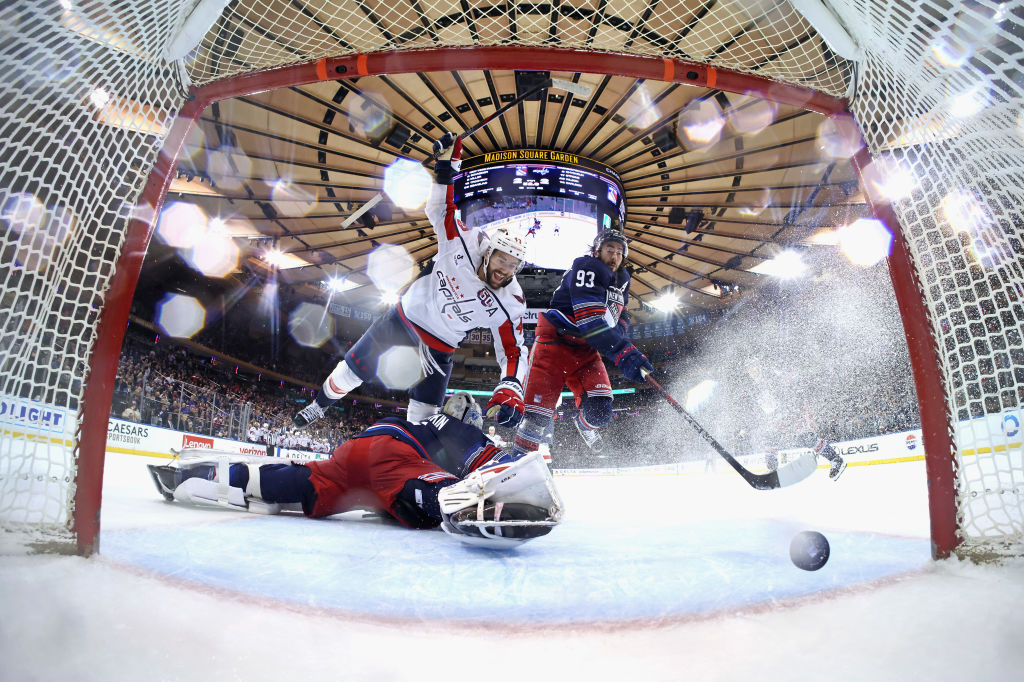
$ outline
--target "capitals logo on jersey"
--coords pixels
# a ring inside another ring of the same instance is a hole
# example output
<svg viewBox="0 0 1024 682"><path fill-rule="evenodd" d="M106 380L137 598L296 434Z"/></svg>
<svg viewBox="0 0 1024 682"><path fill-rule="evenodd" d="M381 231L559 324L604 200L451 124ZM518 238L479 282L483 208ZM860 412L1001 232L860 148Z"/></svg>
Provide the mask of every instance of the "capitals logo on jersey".
<svg viewBox="0 0 1024 682"><path fill-rule="evenodd" d="M451 282L446 276L444 272L436 270L437 284L437 289L446 299L441 308L440 312L449 317L456 317L464 322L471 322L471 310L464 309L459 305L466 302L466 299L462 299L455 293L460 287L452 286Z"/></svg>

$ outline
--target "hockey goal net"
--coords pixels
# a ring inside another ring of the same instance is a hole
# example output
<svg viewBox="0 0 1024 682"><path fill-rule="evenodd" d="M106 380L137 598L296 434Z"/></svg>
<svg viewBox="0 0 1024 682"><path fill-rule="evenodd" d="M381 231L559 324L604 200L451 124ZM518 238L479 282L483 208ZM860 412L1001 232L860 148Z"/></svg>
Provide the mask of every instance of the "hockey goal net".
<svg viewBox="0 0 1024 682"><path fill-rule="evenodd" d="M1024 540L1024 465L1021 448L1024 395L1024 251L1020 208L1024 203L1024 84L1020 78L1024 16L1014 3L868 0L742 0L662 2L568 0L547 4L467 0L296 2L280 0L23 0L0 9L0 63L7 86L0 108L0 211L4 226L0 289L0 526L30 531L51 548L69 545L86 554L96 548L106 425L121 339L141 263L182 139L203 106L222 97L321 79L451 68L535 68L610 73L687 81L688 66L704 67L694 84L709 86L713 66L720 89L742 88L744 73L759 80L758 94L772 96L772 88L847 99L867 145L856 166L877 213L902 235L889 262L914 364L928 457L935 554L1019 551ZM900 179L907 191L891 192Z"/></svg>

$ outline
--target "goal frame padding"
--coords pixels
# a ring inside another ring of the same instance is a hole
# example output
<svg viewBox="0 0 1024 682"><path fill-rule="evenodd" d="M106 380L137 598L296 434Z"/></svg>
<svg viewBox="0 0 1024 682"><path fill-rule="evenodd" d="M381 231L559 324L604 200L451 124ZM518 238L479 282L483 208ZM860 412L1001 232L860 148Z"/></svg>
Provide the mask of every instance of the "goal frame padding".
<svg viewBox="0 0 1024 682"><path fill-rule="evenodd" d="M532 70L609 75L677 83L753 96L827 115L849 115L847 101L816 91L744 73L673 59L552 47L508 46L500 47L448 47L389 51L325 59L239 75L191 89L187 100L170 131L137 204L152 209L151 216L131 220L97 329L97 340L90 359L90 372L84 392L80 433L74 525L80 554L90 554L98 549L102 479L108 419L121 344L143 261L178 158L189 132L207 106L219 101L283 87L304 85L322 81L404 73L471 70ZM948 557L957 544L952 429L944 397L941 369L926 308L900 223L889 207L872 205L873 215L886 223L894 236L894 248L887 259L902 320L920 406L932 521L932 553L935 558ZM853 164L860 180L871 155L864 148Z"/></svg>

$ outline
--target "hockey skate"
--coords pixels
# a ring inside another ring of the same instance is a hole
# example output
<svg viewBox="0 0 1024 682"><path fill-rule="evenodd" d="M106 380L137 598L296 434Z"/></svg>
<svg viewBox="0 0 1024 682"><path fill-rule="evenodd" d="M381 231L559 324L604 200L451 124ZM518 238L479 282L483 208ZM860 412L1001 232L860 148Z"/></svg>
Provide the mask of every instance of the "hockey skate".
<svg viewBox="0 0 1024 682"><path fill-rule="evenodd" d="M581 437L591 451L595 453L600 453L603 449L603 439L597 430L584 428L577 417L573 421Z"/></svg>
<svg viewBox="0 0 1024 682"><path fill-rule="evenodd" d="M309 403L306 407L296 413L292 418L293 425L297 428L304 428L308 426L312 423L324 417L324 411L322 407L314 401Z"/></svg>
<svg viewBox="0 0 1024 682"><path fill-rule="evenodd" d="M829 472L829 477L834 481L838 480L847 466L845 461L831 446L825 439L820 439L813 449L816 456L821 456L830 461L831 464Z"/></svg>

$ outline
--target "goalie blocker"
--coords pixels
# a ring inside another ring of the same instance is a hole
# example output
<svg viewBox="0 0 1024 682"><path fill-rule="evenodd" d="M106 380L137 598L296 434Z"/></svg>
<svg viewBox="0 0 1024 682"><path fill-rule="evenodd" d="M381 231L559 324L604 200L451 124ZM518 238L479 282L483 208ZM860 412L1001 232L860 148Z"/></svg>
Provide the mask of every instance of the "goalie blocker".
<svg viewBox="0 0 1024 682"><path fill-rule="evenodd" d="M223 453L184 453L167 466L148 465L157 489L168 501L268 514L293 509L315 519L360 508L377 509L406 527L420 529L441 527L446 533L468 543L494 548L509 548L547 533L562 520L562 505L547 467L539 456L515 460L494 446L480 430L480 409L468 394L459 393L447 402L443 412L417 424L394 418L383 419L337 448L329 460L304 463L263 463L267 460Z"/></svg>

